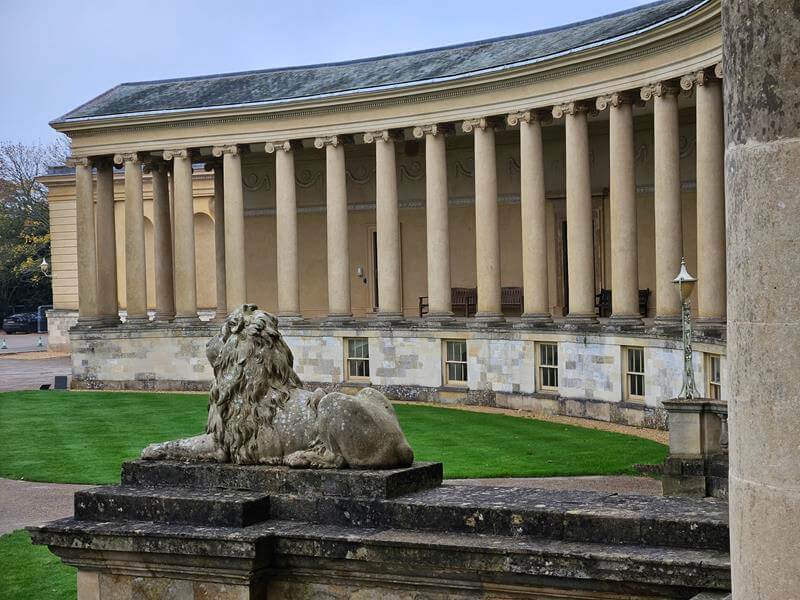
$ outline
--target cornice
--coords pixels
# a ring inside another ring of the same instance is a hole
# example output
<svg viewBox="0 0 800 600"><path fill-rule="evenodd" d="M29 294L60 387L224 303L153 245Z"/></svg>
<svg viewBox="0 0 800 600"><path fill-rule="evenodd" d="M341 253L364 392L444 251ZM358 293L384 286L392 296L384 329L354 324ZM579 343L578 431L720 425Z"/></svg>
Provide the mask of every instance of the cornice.
<svg viewBox="0 0 800 600"><path fill-rule="evenodd" d="M154 129L180 129L205 128L233 123L264 122L346 113L450 99L510 88L524 87L652 56L705 37L719 34L721 26L719 1L715 0L685 17L632 37L520 67L511 67L496 72L443 83L421 84L401 89L372 91L312 100L302 99L269 105L251 105L233 108L224 107L150 115L136 115L96 119L54 124L55 128L77 139L98 134L139 132ZM577 97L592 98L621 89L619 83L602 81L578 88L567 88L540 98L531 98L523 105L476 106L472 115L469 108L448 112L426 113L420 120L431 122L458 121L490 114L501 114L551 106ZM661 66L655 70L639 74L635 87L666 77L679 77L688 72L713 65L721 60L721 46L716 45L702 56L691 57L679 64ZM282 134L282 138L291 139L350 134L409 125L406 118L390 121L314 127ZM234 140L200 134L193 138L183 130L182 135L189 146L258 143L263 139L263 132L238 137ZM96 145L90 152L88 144L86 154L99 154L102 150Z"/></svg>

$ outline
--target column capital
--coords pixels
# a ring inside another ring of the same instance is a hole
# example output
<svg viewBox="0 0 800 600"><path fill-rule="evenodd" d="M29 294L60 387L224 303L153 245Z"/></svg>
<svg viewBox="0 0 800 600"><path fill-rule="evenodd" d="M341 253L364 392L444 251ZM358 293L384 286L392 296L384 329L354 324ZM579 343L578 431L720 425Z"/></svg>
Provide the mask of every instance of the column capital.
<svg viewBox="0 0 800 600"><path fill-rule="evenodd" d="M715 72L710 69L703 69L690 74L684 75L680 80L680 87L686 91L690 91L695 86L703 86L717 81Z"/></svg>
<svg viewBox="0 0 800 600"><path fill-rule="evenodd" d="M528 123L539 122L546 122L552 120L552 115L550 111L544 110L527 110L510 113L506 116L506 122L509 126L513 127L522 122Z"/></svg>
<svg viewBox="0 0 800 600"><path fill-rule="evenodd" d="M586 101L572 101L555 105L552 110L552 117L558 120L566 115L576 115L582 113L587 113L591 111L592 107L590 103Z"/></svg>
<svg viewBox="0 0 800 600"><path fill-rule="evenodd" d="M286 140L282 141L274 141L266 142L265 147L265 153L271 154L281 150L285 152L289 152L293 150L293 142L290 140Z"/></svg>
<svg viewBox="0 0 800 600"><path fill-rule="evenodd" d="M114 155L114 163L119 165L123 164L132 163L137 164L141 163L141 155L137 152L130 152L128 153L119 153Z"/></svg>
<svg viewBox="0 0 800 600"><path fill-rule="evenodd" d="M234 145L221 145L212 147L212 155L218 158L224 155L230 155L237 156L241 153L240 149L238 145L232 144Z"/></svg>
<svg viewBox="0 0 800 600"><path fill-rule="evenodd" d="M314 147L318 149L322 149L328 145L336 147L342 143L341 136L333 135L331 136L326 136L316 137L314 141Z"/></svg>
<svg viewBox="0 0 800 600"><path fill-rule="evenodd" d="M92 167L93 163L92 159L89 157L81 157L69 156L65 161L66 165L73 168L82 167Z"/></svg>
<svg viewBox="0 0 800 600"><path fill-rule="evenodd" d="M163 156L164 160L169 161L175 158L187 159L191 159L191 150L184 148L178 149L168 149L163 151Z"/></svg>
<svg viewBox="0 0 800 600"><path fill-rule="evenodd" d="M396 141L400 136L393 130L386 129L377 131L365 132L363 136L364 143L374 143L377 139L385 142Z"/></svg>
<svg viewBox="0 0 800 600"><path fill-rule="evenodd" d="M443 132L440 128L438 124L429 124L427 125L415 126L412 131L413 137L419 139L425 137L425 135L430 135L435 136Z"/></svg>
<svg viewBox="0 0 800 600"><path fill-rule="evenodd" d="M723 79L724 72L724 68L723 63L721 60L720 62L716 63L714 67L714 73L717 78L721 80Z"/></svg>
<svg viewBox="0 0 800 600"><path fill-rule="evenodd" d="M485 130L491 128L495 128L497 125L497 119L492 117L482 117L478 118L466 119L462 122L462 131L469 133L476 129Z"/></svg>
<svg viewBox="0 0 800 600"><path fill-rule="evenodd" d="M648 101L654 97L661 97L671 95L677 95L681 88L672 81L664 81L647 85L641 88L640 93L641 100Z"/></svg>
<svg viewBox="0 0 800 600"><path fill-rule="evenodd" d="M609 106L616 108L624 104L636 104L637 102L641 102L641 99L636 97L635 93L627 92L615 92L597 97L595 104L597 111L603 111Z"/></svg>

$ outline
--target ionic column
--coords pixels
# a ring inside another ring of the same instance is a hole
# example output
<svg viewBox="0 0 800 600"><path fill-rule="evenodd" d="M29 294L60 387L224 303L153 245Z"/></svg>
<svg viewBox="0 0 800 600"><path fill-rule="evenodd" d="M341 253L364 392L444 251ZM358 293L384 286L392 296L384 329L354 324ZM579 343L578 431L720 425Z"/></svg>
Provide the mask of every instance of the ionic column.
<svg viewBox="0 0 800 600"><path fill-rule="evenodd" d="M596 107L601 111L609 107L610 179L610 222L612 313L610 322L617 326L638 326L643 323L639 312L638 281L638 254L633 119L632 106L634 99L630 94L615 93L597 98Z"/></svg>
<svg viewBox="0 0 800 600"><path fill-rule="evenodd" d="M125 183L125 234L126 298L127 324L134 325L148 322L147 305L145 236L144 229L142 171L142 163L137 153L116 154L114 158L115 163L124 165Z"/></svg>
<svg viewBox="0 0 800 600"><path fill-rule="evenodd" d="M115 325L120 323L117 289L116 246L114 203L113 160L107 158L96 161L97 182L96 199L96 224L98 316L105 324Z"/></svg>
<svg viewBox="0 0 800 600"><path fill-rule="evenodd" d="M547 263L546 205L541 120L547 117L543 114L531 111L508 114L506 122L511 126L520 125L520 187L522 247L523 287L524 305L522 319L530 323L543 323L550 322Z"/></svg>
<svg viewBox="0 0 800 600"><path fill-rule="evenodd" d="M497 181L494 126L488 118L465 120L462 124L462 130L468 133L474 131L476 245L476 266L478 297L476 319L483 322L497 322L503 320L501 303L500 254L497 195Z"/></svg>
<svg viewBox="0 0 800 600"><path fill-rule="evenodd" d="M247 292L246 287L246 263L244 229L244 203L241 166L241 161L238 145L216 146L211 150L214 156L223 158L224 185L225 257L226 286L226 301L227 309L231 311L237 308L246 301Z"/></svg>
<svg viewBox="0 0 800 600"><path fill-rule="evenodd" d="M227 317L225 260L225 240L224 189L224 172L221 160L208 160L205 165L205 171L214 171L214 223L215 245L215 270L216 292L216 308L215 319L222 320Z"/></svg>
<svg viewBox="0 0 800 600"><path fill-rule="evenodd" d="M172 222L169 197L170 197L168 174L169 169L166 163L159 161L155 161L150 165L153 196L153 220L154 238L156 301L155 319L161 321L171 321L175 316L174 277L173 265Z"/></svg>
<svg viewBox="0 0 800 600"><path fill-rule="evenodd" d="M291 141L269 142L265 145L266 153L275 153L276 163L276 212L278 316L283 320L293 320L301 318L299 302L296 190L294 156Z"/></svg>
<svg viewBox="0 0 800 600"><path fill-rule="evenodd" d="M346 180L345 155L343 141L339 136L317 137L313 145L318 149L326 148L326 211L327 245L328 305L328 320L348 320L352 317L350 287L349 244L349 231Z"/></svg>
<svg viewBox="0 0 800 600"><path fill-rule="evenodd" d="M85 326L96 326L100 324L98 309L97 284L97 269L95 227L95 215L92 167L92 161L88 158L71 158L76 170L76 226L78 269L79 315L78 324Z"/></svg>
<svg viewBox="0 0 800 600"><path fill-rule="evenodd" d="M429 307L428 318L435 320L449 319L453 316L451 302L450 258L446 154L445 133L439 124L414 127L413 134L415 138L425 138L426 190L427 273L427 288Z"/></svg>
<svg viewBox="0 0 800 600"><path fill-rule="evenodd" d="M701 71L681 79L681 87L688 90L696 86L696 150L697 158L696 169L697 245L697 297L698 325L703 326L723 326L726 321L726 250L725 227L724 158L724 130L721 81L706 71Z"/></svg>
<svg viewBox="0 0 800 600"><path fill-rule="evenodd" d="M679 269L683 253L682 216L679 163L679 131L677 97L678 86L665 82L661 82L642 88L640 97L645 101L654 98L654 160L655 172L654 179L656 274L656 324L663 326L676 326L680 320L680 300L672 282Z"/></svg>
<svg viewBox="0 0 800 600"><path fill-rule="evenodd" d="M401 245L394 137L389 130L364 133L365 144L375 142L376 154L376 214L378 257L378 318L389 320L401 320L403 315L401 282L402 278Z"/></svg>
<svg viewBox="0 0 800 600"><path fill-rule="evenodd" d="M553 117L558 118L565 117L566 146L566 196L569 308L568 321L578 324L595 323L594 300L595 289L594 280L594 258L589 143L587 116L588 104L580 102L572 102L553 107Z"/></svg>
<svg viewBox="0 0 800 600"><path fill-rule="evenodd" d="M195 243L194 236L194 219L192 183L192 163L190 151L185 149L163 151L165 160L173 160L175 229L174 248L175 321L192 322L197 320Z"/></svg>

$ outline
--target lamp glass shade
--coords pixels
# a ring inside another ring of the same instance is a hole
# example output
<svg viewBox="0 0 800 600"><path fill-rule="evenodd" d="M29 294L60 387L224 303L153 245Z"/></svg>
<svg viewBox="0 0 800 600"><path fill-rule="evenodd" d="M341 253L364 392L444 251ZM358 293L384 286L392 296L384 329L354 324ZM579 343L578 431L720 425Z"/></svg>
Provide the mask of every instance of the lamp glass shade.
<svg viewBox="0 0 800 600"><path fill-rule="evenodd" d="M682 259L679 273L673 281L673 283L677 285L682 299L688 298L691 294L694 288L697 279L690 274L686 268L685 261L686 260Z"/></svg>

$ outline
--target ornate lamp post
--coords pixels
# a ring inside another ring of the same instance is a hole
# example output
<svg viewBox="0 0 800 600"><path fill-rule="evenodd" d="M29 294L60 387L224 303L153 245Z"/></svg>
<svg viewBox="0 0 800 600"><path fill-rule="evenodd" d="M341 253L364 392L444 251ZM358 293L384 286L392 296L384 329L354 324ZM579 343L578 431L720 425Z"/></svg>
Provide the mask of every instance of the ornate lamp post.
<svg viewBox="0 0 800 600"><path fill-rule="evenodd" d="M695 382L693 367L692 334L692 328L690 306L690 296L694 288L697 279L690 275L686 268L685 259L682 256L680 270L673 283L677 285L681 300L682 332L683 350L684 356L683 385L678 398L692 399L701 397Z"/></svg>

